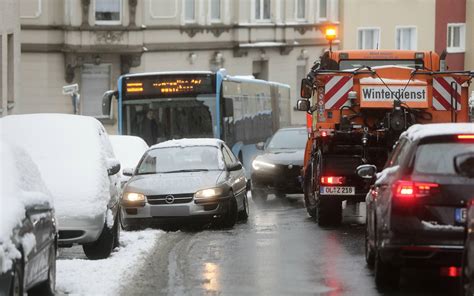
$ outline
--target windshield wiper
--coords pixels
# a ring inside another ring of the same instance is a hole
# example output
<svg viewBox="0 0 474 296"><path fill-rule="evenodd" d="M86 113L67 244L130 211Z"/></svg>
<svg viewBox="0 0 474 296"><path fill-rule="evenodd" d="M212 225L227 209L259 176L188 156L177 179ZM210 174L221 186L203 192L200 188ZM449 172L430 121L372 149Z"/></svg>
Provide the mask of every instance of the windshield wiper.
<svg viewBox="0 0 474 296"><path fill-rule="evenodd" d="M209 171L209 169L189 169L185 170L177 170L161 172L159 173L173 173L190 172L196 172L205 171Z"/></svg>
<svg viewBox="0 0 474 296"><path fill-rule="evenodd" d="M153 174L157 174L157 172L140 172L142 173L137 173L137 175L146 175Z"/></svg>

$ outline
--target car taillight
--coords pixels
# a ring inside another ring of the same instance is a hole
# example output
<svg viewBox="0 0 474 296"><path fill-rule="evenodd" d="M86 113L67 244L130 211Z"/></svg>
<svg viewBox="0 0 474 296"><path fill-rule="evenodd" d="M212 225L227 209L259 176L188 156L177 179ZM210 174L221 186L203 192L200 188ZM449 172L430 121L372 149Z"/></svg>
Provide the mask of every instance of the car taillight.
<svg viewBox="0 0 474 296"><path fill-rule="evenodd" d="M439 190L439 184L433 183L416 182L399 180L393 186L393 194L395 198L404 199L409 199L429 196L438 192Z"/></svg>
<svg viewBox="0 0 474 296"><path fill-rule="evenodd" d="M470 141L474 140L474 134L465 134L461 135L458 135L457 138L459 140L472 140Z"/></svg>
<svg viewBox="0 0 474 296"><path fill-rule="evenodd" d="M457 277L461 276L461 268L454 266L450 266L452 267L444 267L440 268L440 274L441 276L450 277Z"/></svg>
<svg viewBox="0 0 474 296"><path fill-rule="evenodd" d="M345 181L345 177L337 176L325 176L321 177L321 184L326 185L343 185Z"/></svg>

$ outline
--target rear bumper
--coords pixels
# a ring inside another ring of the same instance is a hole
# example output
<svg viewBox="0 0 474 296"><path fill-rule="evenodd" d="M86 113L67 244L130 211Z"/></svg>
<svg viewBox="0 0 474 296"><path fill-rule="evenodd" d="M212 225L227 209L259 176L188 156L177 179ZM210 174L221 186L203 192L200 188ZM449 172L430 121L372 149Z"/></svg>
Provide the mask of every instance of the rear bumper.
<svg viewBox="0 0 474 296"><path fill-rule="evenodd" d="M81 244L90 243L96 241L102 232L104 227L105 219L105 213L95 216L87 217L65 218L58 218L59 232L59 236L58 243L59 247L70 246L73 244Z"/></svg>
<svg viewBox="0 0 474 296"><path fill-rule="evenodd" d="M379 254L383 262L385 262L395 266L404 267L440 267L455 266L460 267L462 263L462 256L464 247L460 245L421 245L417 246L409 245L386 245L379 249Z"/></svg>

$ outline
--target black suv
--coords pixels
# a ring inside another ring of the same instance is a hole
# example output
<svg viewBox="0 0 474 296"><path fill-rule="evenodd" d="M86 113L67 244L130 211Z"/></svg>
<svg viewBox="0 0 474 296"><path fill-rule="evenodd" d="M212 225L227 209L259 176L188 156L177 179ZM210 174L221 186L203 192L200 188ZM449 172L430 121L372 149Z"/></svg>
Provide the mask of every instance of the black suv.
<svg viewBox="0 0 474 296"><path fill-rule="evenodd" d="M466 207L474 192L474 180L457 173L454 159L459 155L474 152L474 124L451 124L437 124L415 125L402 134L382 172L376 175L375 166L363 165L356 169L360 177L368 179L378 177L366 198L367 215L366 234L366 260L369 267L375 267L375 280L378 288L395 287L399 284L399 272L402 267L422 267L439 268L442 275L458 275L462 260L466 214Z"/></svg>

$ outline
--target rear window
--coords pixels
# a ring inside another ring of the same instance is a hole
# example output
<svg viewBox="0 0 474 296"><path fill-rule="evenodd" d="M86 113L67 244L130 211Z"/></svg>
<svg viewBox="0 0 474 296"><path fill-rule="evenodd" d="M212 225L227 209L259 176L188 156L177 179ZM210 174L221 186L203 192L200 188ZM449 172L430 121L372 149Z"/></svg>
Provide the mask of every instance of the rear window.
<svg viewBox="0 0 474 296"><path fill-rule="evenodd" d="M436 174L448 174L452 175L456 174L454 166L454 156L468 152L474 152L474 145L471 143L430 143L428 144L420 145L417 150L414 166L414 170L419 173Z"/></svg>

